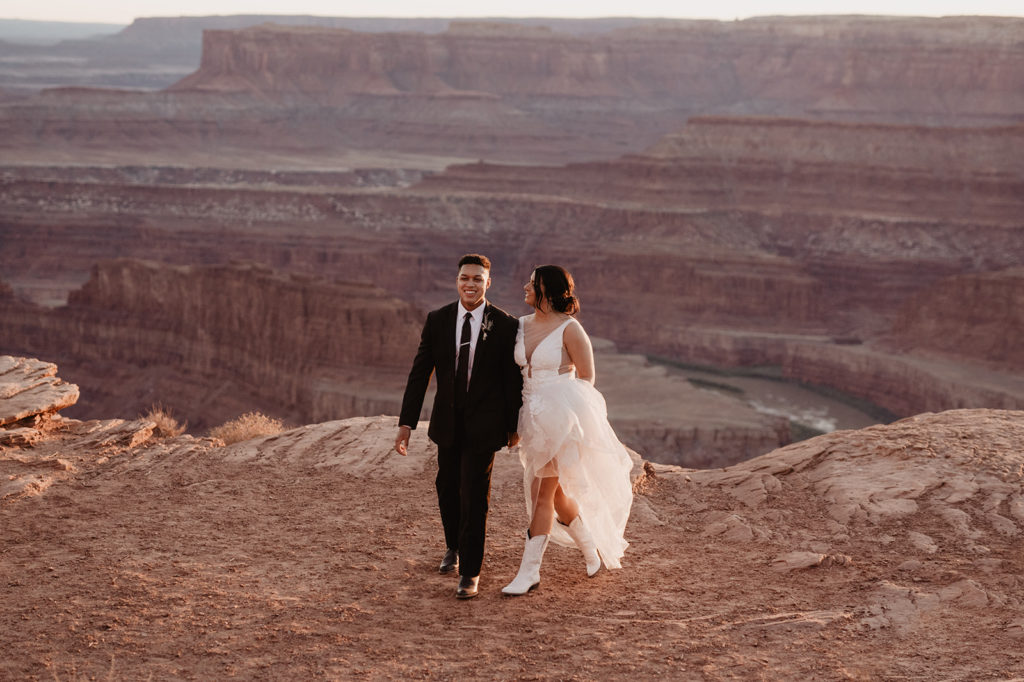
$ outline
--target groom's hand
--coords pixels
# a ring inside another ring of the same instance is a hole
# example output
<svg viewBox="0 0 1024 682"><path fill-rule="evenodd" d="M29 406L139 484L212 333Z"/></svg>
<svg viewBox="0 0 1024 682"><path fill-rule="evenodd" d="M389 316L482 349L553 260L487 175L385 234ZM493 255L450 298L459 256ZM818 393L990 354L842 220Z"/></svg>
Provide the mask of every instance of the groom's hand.
<svg viewBox="0 0 1024 682"><path fill-rule="evenodd" d="M395 442L395 449L397 453L405 457L407 454L409 441L411 434L411 428L403 425L399 426L398 433Z"/></svg>
<svg viewBox="0 0 1024 682"><path fill-rule="evenodd" d="M516 432L508 434L508 439L507 446L510 448L515 447L520 441L520 435Z"/></svg>

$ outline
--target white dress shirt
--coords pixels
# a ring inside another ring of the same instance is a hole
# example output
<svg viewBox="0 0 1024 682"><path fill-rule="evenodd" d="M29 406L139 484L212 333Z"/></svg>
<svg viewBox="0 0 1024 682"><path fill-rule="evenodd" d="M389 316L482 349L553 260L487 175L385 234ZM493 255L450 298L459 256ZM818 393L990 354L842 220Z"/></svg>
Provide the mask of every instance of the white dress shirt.
<svg viewBox="0 0 1024 682"><path fill-rule="evenodd" d="M468 366L467 382L471 376L476 347L482 325L484 310L487 304L486 300L484 301L472 311L467 311L463 306L460 299L458 306L458 311L454 333L454 337L456 364L457 367L457 363L463 323L466 313L469 312L471 316L470 321L471 333Z"/></svg>

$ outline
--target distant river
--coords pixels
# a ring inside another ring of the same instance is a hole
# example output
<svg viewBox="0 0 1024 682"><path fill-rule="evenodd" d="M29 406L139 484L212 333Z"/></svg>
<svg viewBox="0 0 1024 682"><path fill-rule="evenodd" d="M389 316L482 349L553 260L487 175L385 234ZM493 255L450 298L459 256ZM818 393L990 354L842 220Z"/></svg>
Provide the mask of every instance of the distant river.
<svg viewBox="0 0 1024 682"><path fill-rule="evenodd" d="M859 429L872 425L892 421L895 417L875 405L834 390L805 386L785 379L769 376L778 371L773 369L751 370L691 367L651 357L650 362L664 366L671 372L685 377L694 385L740 399L760 413L788 418L793 426L793 440L799 440L823 433L846 429Z"/></svg>

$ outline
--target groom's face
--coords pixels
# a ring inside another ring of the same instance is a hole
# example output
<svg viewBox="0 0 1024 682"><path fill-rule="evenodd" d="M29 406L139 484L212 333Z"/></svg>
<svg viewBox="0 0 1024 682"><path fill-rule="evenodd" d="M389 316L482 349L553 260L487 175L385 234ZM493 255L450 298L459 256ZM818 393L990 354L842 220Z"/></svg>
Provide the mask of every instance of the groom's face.
<svg viewBox="0 0 1024 682"><path fill-rule="evenodd" d="M491 283L489 273L483 266L475 264L466 264L460 268L457 280L457 288L462 306L468 310L473 310L483 302L485 294Z"/></svg>

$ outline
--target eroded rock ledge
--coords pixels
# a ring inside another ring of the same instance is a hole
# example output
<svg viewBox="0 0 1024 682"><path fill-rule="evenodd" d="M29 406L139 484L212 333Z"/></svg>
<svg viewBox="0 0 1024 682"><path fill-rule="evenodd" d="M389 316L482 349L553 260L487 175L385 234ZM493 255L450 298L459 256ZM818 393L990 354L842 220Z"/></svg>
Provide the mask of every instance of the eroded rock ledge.
<svg viewBox="0 0 1024 682"><path fill-rule="evenodd" d="M79 395L79 389L77 385L67 383L56 376L58 366L35 359L9 356L0 356L0 427L27 421L40 421L77 402Z"/></svg>

